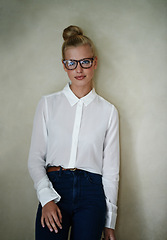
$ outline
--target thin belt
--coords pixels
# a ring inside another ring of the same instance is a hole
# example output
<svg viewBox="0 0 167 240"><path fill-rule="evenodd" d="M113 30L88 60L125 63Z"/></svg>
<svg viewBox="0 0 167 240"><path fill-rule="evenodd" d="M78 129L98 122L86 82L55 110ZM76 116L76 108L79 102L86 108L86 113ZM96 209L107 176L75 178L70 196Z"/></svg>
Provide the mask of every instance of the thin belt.
<svg viewBox="0 0 167 240"><path fill-rule="evenodd" d="M77 168L65 168L58 166L51 166L47 168L47 172L60 171L60 170L67 171L67 170L72 171L81 170Z"/></svg>

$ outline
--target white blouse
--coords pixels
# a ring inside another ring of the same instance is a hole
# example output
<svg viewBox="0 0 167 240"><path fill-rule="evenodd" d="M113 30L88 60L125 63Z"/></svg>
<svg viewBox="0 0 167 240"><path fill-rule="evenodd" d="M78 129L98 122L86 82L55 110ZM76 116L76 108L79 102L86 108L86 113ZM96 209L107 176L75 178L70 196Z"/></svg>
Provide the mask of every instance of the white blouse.
<svg viewBox="0 0 167 240"><path fill-rule="evenodd" d="M52 200L56 202L60 201L61 196L55 191L47 176L46 171L46 166L61 166L65 168L79 168L94 173L102 174L103 183L107 206L106 221L105 226L109 228L115 228L117 213L117 199L119 175L119 124L118 113L115 107L97 94L94 89L85 96L79 99L71 90L68 83L62 91L46 96L42 97L37 107L34 122L28 164L29 171L34 183L38 198L43 207L47 203Z"/></svg>

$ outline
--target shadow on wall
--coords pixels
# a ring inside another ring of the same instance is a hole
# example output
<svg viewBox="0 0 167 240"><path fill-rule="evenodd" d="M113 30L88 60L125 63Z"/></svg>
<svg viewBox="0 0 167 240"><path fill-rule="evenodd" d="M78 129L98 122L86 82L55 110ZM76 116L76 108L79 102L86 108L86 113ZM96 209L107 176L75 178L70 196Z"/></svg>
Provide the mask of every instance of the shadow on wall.
<svg viewBox="0 0 167 240"><path fill-rule="evenodd" d="M146 231L142 231L146 226L146 222L144 218L144 211L142 205L142 196L140 195L141 191L140 186L140 179L136 160L135 159L134 143L132 135L132 128L126 118L126 114L123 110L119 109L120 115L120 133L121 157L120 180L119 192L118 205L118 216L116 228L116 235L118 238L118 240L134 240L149 239L149 236L146 235Z"/></svg>

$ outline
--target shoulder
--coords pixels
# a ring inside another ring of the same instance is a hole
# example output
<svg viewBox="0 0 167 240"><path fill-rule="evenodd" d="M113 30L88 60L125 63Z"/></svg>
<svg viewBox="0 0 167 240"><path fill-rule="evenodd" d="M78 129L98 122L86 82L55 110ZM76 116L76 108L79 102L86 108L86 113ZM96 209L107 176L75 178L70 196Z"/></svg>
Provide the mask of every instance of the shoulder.
<svg viewBox="0 0 167 240"><path fill-rule="evenodd" d="M41 102L46 105L50 105L54 104L58 102L62 102L61 101L64 96L63 91L59 91L51 94L45 95L41 97L40 102Z"/></svg>
<svg viewBox="0 0 167 240"><path fill-rule="evenodd" d="M51 93L53 94L43 95L40 99L38 103L37 108L38 109L49 109L47 108L53 106L57 103L60 103L63 96L63 95L62 91L57 91L59 92Z"/></svg>
<svg viewBox="0 0 167 240"><path fill-rule="evenodd" d="M99 101L102 102L103 106L105 110L105 116L107 112L108 116L108 128L111 127L116 126L114 127L119 127L119 114L117 109L113 103L111 103L102 97L98 95Z"/></svg>
<svg viewBox="0 0 167 240"><path fill-rule="evenodd" d="M118 111L114 104L108 101L104 98L101 96L97 94L97 98L98 104L99 104L104 108L111 112L115 112L118 113Z"/></svg>

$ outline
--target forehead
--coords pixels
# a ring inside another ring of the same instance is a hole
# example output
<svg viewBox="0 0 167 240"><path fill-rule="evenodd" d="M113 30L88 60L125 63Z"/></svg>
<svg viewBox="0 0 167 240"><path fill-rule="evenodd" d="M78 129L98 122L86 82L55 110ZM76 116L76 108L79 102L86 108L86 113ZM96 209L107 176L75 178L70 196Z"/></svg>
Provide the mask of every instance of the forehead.
<svg viewBox="0 0 167 240"><path fill-rule="evenodd" d="M82 46L72 47L68 47L65 51L65 57L66 59L70 59L79 60L83 58L89 58L93 57L93 53L91 47L88 45L80 45Z"/></svg>

